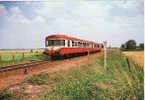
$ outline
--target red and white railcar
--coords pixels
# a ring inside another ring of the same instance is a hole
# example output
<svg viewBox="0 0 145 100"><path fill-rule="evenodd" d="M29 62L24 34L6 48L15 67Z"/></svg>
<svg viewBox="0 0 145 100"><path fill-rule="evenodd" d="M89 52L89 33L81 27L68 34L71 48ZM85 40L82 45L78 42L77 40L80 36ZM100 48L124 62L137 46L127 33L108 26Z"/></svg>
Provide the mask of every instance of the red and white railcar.
<svg viewBox="0 0 145 100"><path fill-rule="evenodd" d="M62 56L72 54L70 55L74 54L87 53L89 50L90 54L92 52L96 52L101 51L102 47L103 47L102 43L97 43L90 41L83 40L76 38L63 35L50 35L52 36L48 36L46 37L45 46L46 46L45 51L46 54L54 56Z"/></svg>

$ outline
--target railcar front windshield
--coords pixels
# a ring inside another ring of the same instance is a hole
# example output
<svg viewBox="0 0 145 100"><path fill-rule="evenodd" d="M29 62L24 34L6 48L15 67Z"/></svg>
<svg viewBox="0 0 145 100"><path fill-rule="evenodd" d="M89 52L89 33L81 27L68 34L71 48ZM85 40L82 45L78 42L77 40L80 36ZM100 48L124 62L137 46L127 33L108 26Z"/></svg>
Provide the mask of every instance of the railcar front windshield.
<svg viewBox="0 0 145 100"><path fill-rule="evenodd" d="M65 40L46 40L46 46L65 46Z"/></svg>

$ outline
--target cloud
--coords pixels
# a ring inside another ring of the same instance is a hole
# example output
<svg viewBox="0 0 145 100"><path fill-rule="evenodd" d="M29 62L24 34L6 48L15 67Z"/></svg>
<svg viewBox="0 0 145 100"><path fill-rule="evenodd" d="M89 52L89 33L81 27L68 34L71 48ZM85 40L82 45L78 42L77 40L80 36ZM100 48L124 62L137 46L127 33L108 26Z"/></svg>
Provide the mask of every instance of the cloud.
<svg viewBox="0 0 145 100"><path fill-rule="evenodd" d="M4 21L7 17L7 15L8 15L4 5L0 4L0 27L2 28L4 25Z"/></svg>
<svg viewBox="0 0 145 100"><path fill-rule="evenodd" d="M121 2L120 4L118 0L118 2L116 1L117 2L112 2L111 4L113 8L110 10L112 11L110 11L113 16L119 16L120 17L125 16L132 17L136 16L140 14L143 15L144 11L143 6L144 8L143 1L144 0L138 0L140 1L135 0L133 1L129 1L123 2L119 1Z"/></svg>
<svg viewBox="0 0 145 100"><path fill-rule="evenodd" d="M0 16L5 15L6 15L6 10L4 6L5 5L0 4Z"/></svg>
<svg viewBox="0 0 145 100"><path fill-rule="evenodd" d="M80 7L75 8L74 13L79 16L86 17L104 17L108 15L108 12L107 11L109 10L104 8L106 7L99 5L96 6L96 4L84 4L82 5L78 6Z"/></svg>
<svg viewBox="0 0 145 100"><path fill-rule="evenodd" d="M19 7L14 7L10 8L10 10L11 15L9 16L7 16L3 14L2 16L4 16L3 27L0 27L1 30L0 31L1 37L0 42L4 44L1 45L1 48L27 48L40 47L44 47L44 46L41 41L42 41L42 38L44 39L44 37L42 37L40 35L42 31L40 30L46 30L42 27L44 27L44 24L46 29L45 20L43 17L39 16L37 16L32 20L25 17ZM9 12L5 10L5 8L4 7L4 12L8 13ZM5 45L6 44L8 45Z"/></svg>
<svg viewBox="0 0 145 100"><path fill-rule="evenodd" d="M20 7L12 7L10 10L10 12L14 15L18 15L22 13L20 9L18 8Z"/></svg>
<svg viewBox="0 0 145 100"><path fill-rule="evenodd" d="M34 20L34 22L38 23L41 24L39 23L44 23L45 21L45 19L41 16L37 16Z"/></svg>
<svg viewBox="0 0 145 100"><path fill-rule="evenodd" d="M69 1L65 2L47 2L47 4L42 3L42 4L38 6L31 4L31 7L29 3L28 2L27 10L25 10L27 4L24 6L12 6L7 9L9 10L6 10L5 6L1 4L0 7L0 21L0 25L4 27L0 27L0 32L1 36L0 43L2 43L0 47L1 48L35 48L44 47L45 36L55 33L60 34L65 34L71 36L94 41L99 42L106 40L113 46L120 46L120 44L128 40L129 39L134 39L138 41L136 42L143 42L143 16L142 12L139 11L143 9L138 6L141 5L140 2L133 3L127 2L126 1L125 6L123 2L117 4L116 6L114 2L109 3L103 2L72 2ZM136 11L135 15L132 11ZM26 12L29 11L29 14ZM2 16L3 20L1 18ZM6 40L9 39L9 41ZM4 44L7 43L7 45ZM127 11L128 13L125 12ZM33 16L31 17L28 16Z"/></svg>

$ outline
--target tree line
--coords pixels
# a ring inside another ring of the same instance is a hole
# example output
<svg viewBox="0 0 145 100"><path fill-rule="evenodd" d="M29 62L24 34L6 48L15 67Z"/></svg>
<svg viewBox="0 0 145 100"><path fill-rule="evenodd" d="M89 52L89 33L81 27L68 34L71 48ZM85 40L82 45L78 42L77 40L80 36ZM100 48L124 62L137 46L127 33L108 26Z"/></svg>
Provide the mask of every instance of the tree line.
<svg viewBox="0 0 145 100"><path fill-rule="evenodd" d="M130 51L140 50L144 50L144 43L140 43L138 46L135 40L128 40L128 41L121 45L120 49L123 51L129 51L132 50Z"/></svg>

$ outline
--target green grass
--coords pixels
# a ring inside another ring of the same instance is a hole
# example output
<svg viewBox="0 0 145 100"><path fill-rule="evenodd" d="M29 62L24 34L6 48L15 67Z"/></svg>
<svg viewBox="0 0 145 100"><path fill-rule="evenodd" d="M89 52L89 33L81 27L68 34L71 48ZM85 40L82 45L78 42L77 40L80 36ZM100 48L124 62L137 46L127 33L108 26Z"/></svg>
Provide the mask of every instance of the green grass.
<svg viewBox="0 0 145 100"><path fill-rule="evenodd" d="M35 85L47 85L52 87L45 91L40 94L36 94L39 98L41 100L128 100L143 100L144 98L144 73L142 67L136 66L134 62L130 61L130 65L131 67L129 72L128 66L126 61L126 57L123 56L119 53L115 51L112 52L107 54L107 70L104 70L103 61L104 61L104 57L103 55L94 57L90 57L89 65L86 61L86 64L85 64L80 67L74 67L68 70L61 70L57 72L48 73L44 72L34 75L33 76L26 79L25 78L25 82L31 83ZM8 98L12 96L7 93L2 96L2 97L7 98L7 94L8 94ZM12 99L14 98L16 97L12 97Z"/></svg>
<svg viewBox="0 0 145 100"><path fill-rule="evenodd" d="M15 53L4 53L0 54L1 58L0 65L11 64L20 63L21 62L25 62L33 60L41 60L46 58L46 55L42 53L37 52L39 53L26 52L25 51L24 56L23 58L23 53L19 53L13 52Z"/></svg>
<svg viewBox="0 0 145 100"><path fill-rule="evenodd" d="M41 72L41 73L33 75L33 76L26 79L25 78L25 82L28 82L40 85L48 84L48 83L45 79L49 78L49 74L44 72Z"/></svg>
<svg viewBox="0 0 145 100"><path fill-rule="evenodd" d="M25 79L25 82L27 82L39 85L49 85L49 82L50 80L54 82L53 83L57 82L55 83L59 82L58 83L62 80L64 79L63 72L61 69L60 71L53 73L55 72L51 73L42 72L38 74L35 74L31 77Z"/></svg>
<svg viewBox="0 0 145 100"><path fill-rule="evenodd" d="M144 98L144 88L143 75L144 77L143 71L144 70L139 67L134 66L134 62L130 61L131 68L131 72L129 72L126 61L126 57L120 56L118 52L113 52L109 54L108 55L107 61L108 67L107 71L104 70L103 63L103 56L102 56L98 58L93 58L90 63L89 65L90 66L84 65L80 68L76 68L70 69L69 73L66 77L62 82L57 82L56 86L52 87L51 90L44 92L41 97L42 100L124 100L128 99L130 100L134 99L139 100L143 100Z"/></svg>
<svg viewBox="0 0 145 100"><path fill-rule="evenodd" d="M12 94L8 93L5 91L4 91L0 93L0 100L11 100Z"/></svg>

